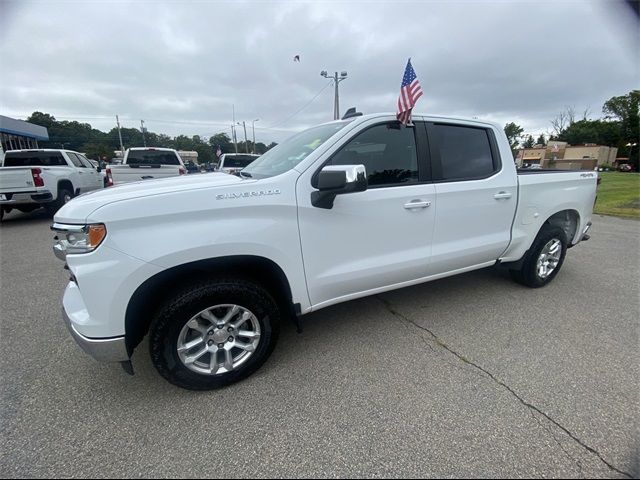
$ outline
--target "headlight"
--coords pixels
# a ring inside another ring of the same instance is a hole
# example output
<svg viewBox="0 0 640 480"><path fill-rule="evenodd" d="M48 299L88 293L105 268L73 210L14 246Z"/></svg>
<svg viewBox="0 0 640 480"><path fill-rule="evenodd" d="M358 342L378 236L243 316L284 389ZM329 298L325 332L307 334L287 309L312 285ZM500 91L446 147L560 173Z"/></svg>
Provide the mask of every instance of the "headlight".
<svg viewBox="0 0 640 480"><path fill-rule="evenodd" d="M57 257L64 260L67 254L79 254L88 253L96 249L102 242L106 236L107 231L104 224L74 225L70 225L55 223L51 228L56 234L53 247L54 252Z"/></svg>

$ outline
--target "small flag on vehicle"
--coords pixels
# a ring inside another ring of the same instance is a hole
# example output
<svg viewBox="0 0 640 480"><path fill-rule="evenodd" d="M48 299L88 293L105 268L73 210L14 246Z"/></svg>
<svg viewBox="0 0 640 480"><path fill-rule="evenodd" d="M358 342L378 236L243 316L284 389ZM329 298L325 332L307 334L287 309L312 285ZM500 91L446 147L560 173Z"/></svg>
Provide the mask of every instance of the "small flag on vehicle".
<svg viewBox="0 0 640 480"><path fill-rule="evenodd" d="M417 101L423 94L421 87L411 63L411 59L409 58L404 74L397 106L397 119L406 126L411 120L411 112Z"/></svg>

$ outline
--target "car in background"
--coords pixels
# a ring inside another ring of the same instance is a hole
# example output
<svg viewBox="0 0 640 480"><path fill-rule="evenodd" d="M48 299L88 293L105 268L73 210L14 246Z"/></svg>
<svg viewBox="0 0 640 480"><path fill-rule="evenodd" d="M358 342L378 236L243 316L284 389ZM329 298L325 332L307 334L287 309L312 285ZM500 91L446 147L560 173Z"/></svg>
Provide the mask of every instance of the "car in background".
<svg viewBox="0 0 640 480"><path fill-rule="evenodd" d="M122 163L123 164L110 166L106 172L108 185L117 185L144 180L161 179L184 175L188 172L181 158L175 149L152 147L133 147L126 150Z"/></svg>
<svg viewBox="0 0 640 480"><path fill-rule="evenodd" d="M220 162L217 170L224 173L234 174L238 172L249 165L261 155L254 154L241 154L229 153L227 154L223 154L220 158Z"/></svg>
<svg viewBox="0 0 640 480"><path fill-rule="evenodd" d="M624 163L626 164L623 164L619 165L618 170L621 172L633 172L634 170L634 169L633 165Z"/></svg>

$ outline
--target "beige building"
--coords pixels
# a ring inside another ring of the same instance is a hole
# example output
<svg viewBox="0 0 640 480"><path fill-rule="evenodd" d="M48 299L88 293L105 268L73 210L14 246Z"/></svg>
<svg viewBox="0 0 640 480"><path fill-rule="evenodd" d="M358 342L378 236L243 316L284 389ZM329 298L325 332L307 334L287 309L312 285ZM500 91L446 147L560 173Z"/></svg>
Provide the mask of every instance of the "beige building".
<svg viewBox="0 0 640 480"><path fill-rule="evenodd" d="M539 165L543 168L552 168L564 170L572 169L592 170L604 164L614 164L617 154L617 148L592 144L587 144L579 146L569 146L566 142L550 141L546 147L537 146L530 149L519 149L516 162L520 168L524 164Z"/></svg>

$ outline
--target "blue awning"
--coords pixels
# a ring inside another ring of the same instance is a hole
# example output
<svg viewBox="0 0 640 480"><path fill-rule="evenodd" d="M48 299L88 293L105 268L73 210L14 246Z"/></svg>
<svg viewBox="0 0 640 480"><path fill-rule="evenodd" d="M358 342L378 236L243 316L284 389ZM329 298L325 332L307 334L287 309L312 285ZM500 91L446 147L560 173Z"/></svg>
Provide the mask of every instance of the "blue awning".
<svg viewBox="0 0 640 480"><path fill-rule="evenodd" d="M3 133L26 137L38 140L49 140L48 132L46 128L38 125L0 115L0 132Z"/></svg>

